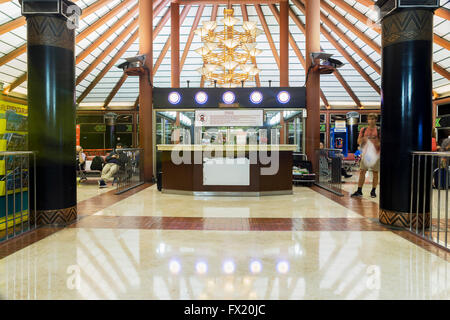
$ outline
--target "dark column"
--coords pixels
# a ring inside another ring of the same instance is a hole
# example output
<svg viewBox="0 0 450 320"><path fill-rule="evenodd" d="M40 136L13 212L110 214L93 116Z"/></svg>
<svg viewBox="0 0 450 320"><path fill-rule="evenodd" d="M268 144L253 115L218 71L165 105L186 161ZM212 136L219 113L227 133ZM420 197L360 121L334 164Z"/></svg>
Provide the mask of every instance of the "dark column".
<svg viewBox="0 0 450 320"><path fill-rule="evenodd" d="M75 94L75 58L74 54L75 38L75 27L61 14L52 14L38 13L46 8L40 8L39 3L32 6L36 13L26 15L27 22L28 78L29 130L29 149L37 152L36 163L36 209L37 225L66 225L77 219L77 203L75 149L76 139L75 135L76 117ZM60 0L68 5L74 5L70 1ZM30 172L32 178L34 172Z"/></svg>
<svg viewBox="0 0 450 320"><path fill-rule="evenodd" d="M432 57L433 35L433 10L425 8L421 8L418 4L425 1L418 0L416 6L402 9L397 9L382 19L382 94L381 107L382 123L381 127L380 206L379 221L384 224L405 227L409 227L410 220L409 216L411 201L411 185L412 151L431 151L432 111ZM377 6L389 5L389 1L378 1ZM423 215L419 213L418 226L422 227ZM425 212L429 212L429 198L425 202ZM415 215L413 215L413 226L416 227ZM420 209L424 203L420 198ZM423 198L423 192L420 197Z"/></svg>
<svg viewBox="0 0 450 320"><path fill-rule="evenodd" d="M116 145L115 125L116 125L117 114L115 113L109 112L104 115L106 127L105 136L105 148L110 149L114 149Z"/></svg>
<svg viewBox="0 0 450 320"><path fill-rule="evenodd" d="M357 141L359 133L358 134L359 114L356 112L351 112L347 113L347 133L348 139L347 144L349 153L353 153L357 151L358 145Z"/></svg>

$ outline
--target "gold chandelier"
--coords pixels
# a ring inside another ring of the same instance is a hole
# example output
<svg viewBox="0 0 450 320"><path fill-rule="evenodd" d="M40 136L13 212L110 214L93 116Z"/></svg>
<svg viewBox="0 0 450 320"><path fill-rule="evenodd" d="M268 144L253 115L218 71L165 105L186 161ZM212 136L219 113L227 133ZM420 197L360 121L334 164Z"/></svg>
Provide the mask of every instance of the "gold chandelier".
<svg viewBox="0 0 450 320"><path fill-rule="evenodd" d="M234 9L224 9L224 18L220 21L225 25L222 31L216 31L217 25L216 21L207 21L203 23L202 27L195 30L195 34L202 38L203 46L195 50L198 54L202 56L203 66L197 70L208 80L213 84L215 80L220 87L236 87L244 81L253 80L260 71L252 62L255 62L254 58L262 52L260 49L256 48L256 39L263 31L256 27L257 22L251 21L244 21L242 27L245 31L238 31L233 27L240 21L234 17Z"/></svg>

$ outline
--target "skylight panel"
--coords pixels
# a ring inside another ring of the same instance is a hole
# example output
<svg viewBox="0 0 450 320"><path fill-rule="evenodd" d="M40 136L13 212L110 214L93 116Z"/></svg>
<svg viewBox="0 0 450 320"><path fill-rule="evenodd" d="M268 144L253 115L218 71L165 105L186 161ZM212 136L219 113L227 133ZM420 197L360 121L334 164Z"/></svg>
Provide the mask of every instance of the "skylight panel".
<svg viewBox="0 0 450 320"><path fill-rule="evenodd" d="M0 38L0 57L3 56L16 49L16 47L12 46L6 42L4 41Z"/></svg>
<svg viewBox="0 0 450 320"><path fill-rule="evenodd" d="M19 47L25 43L26 43L25 39L24 38L17 35L12 32L8 32L0 36L0 41L4 42L16 48ZM3 51L3 47L1 50Z"/></svg>
<svg viewBox="0 0 450 320"><path fill-rule="evenodd" d="M360 12L364 14L366 14L369 10L369 8L357 2L356 1L353 5L354 8Z"/></svg>
<svg viewBox="0 0 450 320"><path fill-rule="evenodd" d="M12 20L17 18L21 16L21 10L20 6L17 2L13 1L8 1L10 2L7 2L0 4L0 8L1 12L2 12Z"/></svg>

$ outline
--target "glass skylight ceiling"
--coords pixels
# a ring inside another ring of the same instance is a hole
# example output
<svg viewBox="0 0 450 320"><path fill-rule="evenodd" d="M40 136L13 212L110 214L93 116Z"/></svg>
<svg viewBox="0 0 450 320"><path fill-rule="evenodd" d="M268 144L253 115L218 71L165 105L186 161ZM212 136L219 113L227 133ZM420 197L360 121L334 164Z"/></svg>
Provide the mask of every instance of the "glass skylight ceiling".
<svg viewBox="0 0 450 320"><path fill-rule="evenodd" d="M367 1L344 0L356 11L352 12L342 7L342 1L322 0L321 11L326 20L322 20L321 49L346 64L337 70L362 104L366 106L379 106L380 96L374 87L381 87L381 75L374 68L381 65L381 55L373 47L380 46L382 36L366 24L368 20L360 22L355 12L369 16L370 8L364 5ZM81 96L102 71L107 71L104 75L80 103L84 105L89 105L101 107L122 76L122 70L115 67L123 58L137 55L139 48L139 37L130 45L125 52L109 70L104 69L138 28L133 25L123 40L118 43L113 42L138 18L135 12L138 0L79 0L75 2L84 10L97 3L103 4L92 13L83 15L77 35L120 5L124 5L120 10L83 39L78 39L76 45L77 56L91 46L95 47L86 57L77 63L76 70L77 79L90 65L92 70L86 74L76 87L77 98ZM12 55L26 45L26 25L20 23L22 19L18 0L0 3L0 82L4 82L4 89L14 83L12 93L27 94L26 70L27 56L25 51ZM154 87L170 87L170 11L168 0L161 0L166 4L153 20L155 28L167 13L169 17L153 42L153 59L159 66L154 76ZM270 79L273 86L279 86L279 73L277 64L266 36L264 32L258 39L258 47L264 51L256 60L260 73L260 86L268 86ZM329 105L339 107L357 105L336 75L321 75L321 89ZM450 82L447 78L450 71L450 51L435 43L433 47L435 65L441 68L447 77L437 72L433 71L433 89L440 94L450 91ZM193 51L201 45L200 39L195 35L182 70L180 78L181 86L186 86L189 79L191 88L200 86L201 77L196 70L202 63L201 57ZM139 88L138 77L129 76L111 101L110 106L133 106L138 96ZM298 5L302 1L290 0L290 7L300 21L289 18L289 30L302 55L305 56L305 36L297 24L305 24L304 14ZM289 70L290 86L303 86L305 82L305 71L294 49L289 45ZM180 25L180 57L182 55L196 15L199 9L199 5L191 5L185 19ZM279 25L269 5L260 5L276 48L279 51ZM450 42L450 22L442 17L435 14L434 23L434 34ZM342 17L367 36L372 42L372 46L348 29L337 17ZM258 21L258 27L262 29L262 25L254 5L247 4L248 20ZM211 18L213 5L206 5L202 13L200 24ZM355 52L342 37L342 33L358 46L361 52ZM112 28L114 32L96 47L95 41ZM241 5L233 5L236 17L242 21ZM371 85L353 65L359 65L372 81ZM326 36L325 31L339 43L341 49L334 46ZM15 20L20 25L7 32L3 32ZM222 18L225 5L219 5L217 19ZM344 57L342 49L350 56L351 61ZM247 82L245 86L256 86L256 82ZM111 50L100 60L101 53ZM122 17L127 18L125 23L119 23ZM367 59L371 60L376 66L370 65ZM450 9L450 4L445 4L446 10ZM161 55L166 45L166 55ZM366 57L360 56L362 51ZM448 1L441 1L442 5Z"/></svg>

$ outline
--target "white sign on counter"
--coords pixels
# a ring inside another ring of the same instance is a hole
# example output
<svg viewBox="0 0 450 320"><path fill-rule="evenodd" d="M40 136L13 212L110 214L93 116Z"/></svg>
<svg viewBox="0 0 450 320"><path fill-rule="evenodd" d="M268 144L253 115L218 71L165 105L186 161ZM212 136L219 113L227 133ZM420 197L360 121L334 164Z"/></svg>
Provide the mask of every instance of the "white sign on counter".
<svg viewBox="0 0 450 320"><path fill-rule="evenodd" d="M203 185L237 186L250 186L250 161L246 158L236 158L232 159L228 158L212 158L214 159L204 158L203 163Z"/></svg>
<svg viewBox="0 0 450 320"><path fill-rule="evenodd" d="M195 127L206 127L237 126L263 127L263 110L195 110Z"/></svg>

